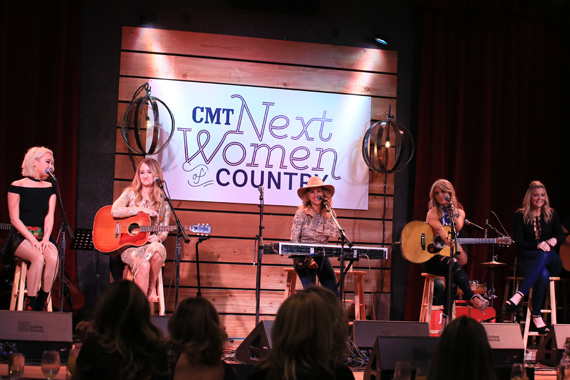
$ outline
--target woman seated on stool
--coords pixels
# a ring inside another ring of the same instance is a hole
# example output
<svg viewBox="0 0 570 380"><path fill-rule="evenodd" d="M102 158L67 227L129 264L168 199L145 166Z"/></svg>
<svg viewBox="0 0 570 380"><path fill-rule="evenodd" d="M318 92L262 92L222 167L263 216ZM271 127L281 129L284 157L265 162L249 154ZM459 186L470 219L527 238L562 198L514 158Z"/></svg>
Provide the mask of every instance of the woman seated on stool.
<svg viewBox="0 0 570 380"><path fill-rule="evenodd" d="M456 232L459 233L463 227L465 219L465 213L462 206L457 199L454 187L448 180L443 179L439 179L432 184L430 192L430 200L428 205L429 209L426 217L426 221L432 228L437 235L449 246L455 244L455 240L448 237L448 233L444 226L449 226L454 220ZM470 287L469 280L463 269L462 265L467 264L467 255L461 246L457 245L457 250L453 258L437 254L423 264L423 270L428 273L440 276L448 277L449 273L450 259L451 260L453 283L461 289L466 297L476 309L483 310L488 306L489 302L479 294L475 294ZM450 312L448 303L444 302L442 330L448 321L448 317ZM455 285L452 290L451 299L455 299ZM444 292L447 300L449 290L446 287Z"/></svg>
<svg viewBox="0 0 570 380"><path fill-rule="evenodd" d="M151 226L168 226L170 217L170 207L166 201L164 192L157 183L156 178L162 181L163 177L160 165L155 159L142 159L133 180L131 186L126 188L121 195L113 204L111 213L114 218L122 218L134 216L141 212L149 214ZM158 297L156 291L156 286L159 272L166 259L166 250L162 242L168 237L168 231L151 233L146 244L142 246L128 248L121 254L121 258L128 266L133 275L134 282L140 287L150 302L158 302Z"/></svg>
<svg viewBox="0 0 570 380"><path fill-rule="evenodd" d="M51 183L47 181L50 172L54 172L54 159L52 151L44 147L33 147L27 151L22 164L22 174L24 178L13 182L10 186L8 192L8 207L11 223L15 229L9 243L7 250L9 254L13 254L17 257L30 263L27 274L27 297L25 301L24 310L45 310L47 300L57 273L58 252L51 235L53 228L56 203L56 196L55 191Z"/></svg>
<svg viewBox="0 0 570 380"><path fill-rule="evenodd" d="M549 285L549 277L558 275L562 268L562 263L555 246L564 241L565 237L558 214L549 206L549 199L544 185L538 181L532 181L524 197L521 208L517 210L514 216L514 238L516 246L520 253L519 269L524 279L518 290L505 304L506 308L513 313L517 311L522 299L533 286L532 307L532 320L540 334L544 334L550 330L542 319L541 311Z"/></svg>

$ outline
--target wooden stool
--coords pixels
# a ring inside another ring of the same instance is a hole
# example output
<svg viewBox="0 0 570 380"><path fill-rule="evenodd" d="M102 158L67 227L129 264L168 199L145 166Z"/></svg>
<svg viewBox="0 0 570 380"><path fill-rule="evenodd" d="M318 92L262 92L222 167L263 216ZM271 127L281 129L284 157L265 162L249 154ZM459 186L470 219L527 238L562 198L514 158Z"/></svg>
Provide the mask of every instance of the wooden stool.
<svg viewBox="0 0 570 380"><path fill-rule="evenodd" d="M348 271L345 279L352 275L355 280L355 294L354 298L355 308L355 320L365 320L366 316L364 292L364 285L363 276L368 272L364 271ZM294 268L283 268L287 275L284 292L284 300L286 299L291 295L295 293L297 280L298 277ZM337 281L340 277L340 271L336 270Z"/></svg>
<svg viewBox="0 0 570 380"><path fill-rule="evenodd" d="M363 277L368 272L364 271L351 270L346 273L345 279L352 277L354 281L355 287L354 293L355 315L355 320L366 320L365 300L364 295L364 284ZM340 279L340 271L336 270L337 281L341 280ZM346 289L343 285L343 289L346 290ZM340 297L344 299L344 296Z"/></svg>
<svg viewBox="0 0 570 380"><path fill-rule="evenodd" d="M15 257L16 265L10 301L10 310L16 310L21 311L23 310L24 300L25 295L27 292L26 286L27 272L27 262L26 262ZM46 310L50 312L52 311L51 291L49 296L48 294L48 301Z"/></svg>
<svg viewBox="0 0 570 380"><path fill-rule="evenodd" d="M164 316L166 311L165 310L164 290L163 283L163 276L162 269L161 267L157 280L157 291L158 301L154 303L150 303L150 307L151 315L155 315L155 308L154 304L157 303L159 304L159 316ZM133 274L126 265L123 274L123 278L132 282L133 278Z"/></svg>
<svg viewBox="0 0 570 380"><path fill-rule="evenodd" d="M284 300L288 298L291 295L295 293L296 289L297 276L296 272L294 268L284 268L284 271L287 273L287 277L285 285Z"/></svg>
<svg viewBox="0 0 570 380"><path fill-rule="evenodd" d="M549 277L549 292L547 292L547 296L545 304L546 309L540 309L541 314L550 314L550 325L553 326L557 323L555 282L560 280L560 277ZM523 336L524 348L526 351L529 336L541 336L537 331L530 332L530 326L532 317L531 313L532 297L533 288L531 288L528 294L528 302Z"/></svg>
<svg viewBox="0 0 570 380"><path fill-rule="evenodd" d="M435 334L439 333L439 330L431 330L431 319L433 310L443 310L443 306L433 306L434 285L434 281L439 278L445 282L445 277L433 275L428 273L421 273L422 277L424 277L424 284L421 307L419 322L427 322L430 329L430 334Z"/></svg>

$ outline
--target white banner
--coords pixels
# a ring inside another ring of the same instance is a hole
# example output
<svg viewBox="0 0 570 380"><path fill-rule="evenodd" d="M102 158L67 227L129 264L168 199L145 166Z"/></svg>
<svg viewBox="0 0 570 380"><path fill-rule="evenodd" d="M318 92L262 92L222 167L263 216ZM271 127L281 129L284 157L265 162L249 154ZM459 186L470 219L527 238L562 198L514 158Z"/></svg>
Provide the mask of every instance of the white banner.
<svg viewBox="0 0 570 380"><path fill-rule="evenodd" d="M259 203L259 187L263 187L265 204L297 206L301 203L296 190L305 185L311 176L318 175L328 184L334 185L336 190L333 200L334 208L367 209L369 171L362 157L362 138L370 125L371 97L251 87L161 80L150 80L151 95L165 102L175 116L176 130L173 138L165 150L155 157L162 165L167 186L173 199L254 204ZM163 141L170 131L161 131Z"/></svg>

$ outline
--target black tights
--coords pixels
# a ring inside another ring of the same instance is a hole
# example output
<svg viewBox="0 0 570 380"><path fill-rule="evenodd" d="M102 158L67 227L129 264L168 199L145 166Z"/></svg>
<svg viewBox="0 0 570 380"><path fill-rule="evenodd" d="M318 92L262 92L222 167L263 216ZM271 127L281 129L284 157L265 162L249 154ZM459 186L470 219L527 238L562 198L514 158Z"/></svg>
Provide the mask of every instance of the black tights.
<svg viewBox="0 0 570 380"><path fill-rule="evenodd" d="M448 304L447 305L448 295L447 278L449 271L449 267L450 257L446 256L436 255L435 256L423 264L424 271L433 275L442 276L446 278L446 284L444 292L445 301L443 313L447 316L449 315ZM470 287L469 280L460 264L455 257L452 261L452 276L453 282L451 298L455 299L457 285L461 289L469 301L474 295L474 294Z"/></svg>

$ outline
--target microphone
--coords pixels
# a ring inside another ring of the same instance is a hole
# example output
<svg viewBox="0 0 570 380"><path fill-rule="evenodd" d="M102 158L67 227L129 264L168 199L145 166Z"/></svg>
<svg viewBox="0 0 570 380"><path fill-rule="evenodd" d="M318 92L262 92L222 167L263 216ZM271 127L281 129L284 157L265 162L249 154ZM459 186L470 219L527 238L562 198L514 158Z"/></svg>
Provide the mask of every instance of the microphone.
<svg viewBox="0 0 570 380"><path fill-rule="evenodd" d="M57 182L55 175L54 175L52 170L49 168L48 167L45 171L45 173L49 175L53 180Z"/></svg>
<svg viewBox="0 0 570 380"><path fill-rule="evenodd" d="M465 225L470 226L478 230L479 232L484 233L484 228L474 223L473 223L467 219L465 219L464 222Z"/></svg>
<svg viewBox="0 0 570 380"><path fill-rule="evenodd" d="M319 195L318 198L318 200L320 200L326 203L327 201L328 203L328 199Z"/></svg>
<svg viewBox="0 0 570 380"><path fill-rule="evenodd" d="M160 179L157 175L153 180L154 182L155 183L162 188L162 186L165 181Z"/></svg>
<svg viewBox="0 0 570 380"><path fill-rule="evenodd" d="M486 217L484 233L484 236L486 239L487 235L487 227L489 227L489 212Z"/></svg>
<svg viewBox="0 0 570 380"><path fill-rule="evenodd" d="M261 197L263 198L264 194L264 190L263 186L259 186L258 189L259 192Z"/></svg>
<svg viewBox="0 0 570 380"><path fill-rule="evenodd" d="M444 199L446 202L451 202L451 200L449 196L450 195L446 195L445 194Z"/></svg>

